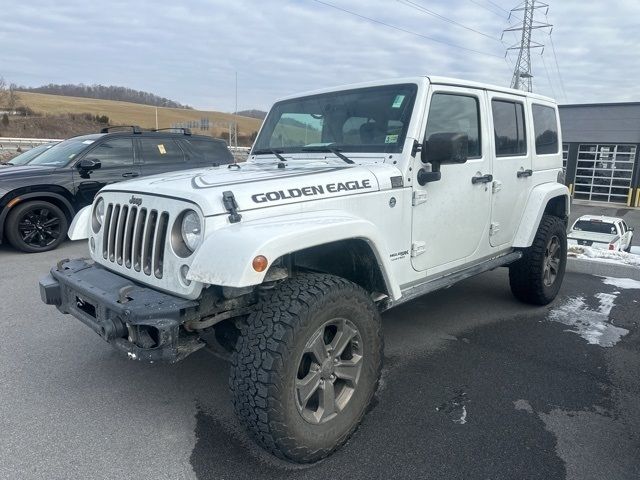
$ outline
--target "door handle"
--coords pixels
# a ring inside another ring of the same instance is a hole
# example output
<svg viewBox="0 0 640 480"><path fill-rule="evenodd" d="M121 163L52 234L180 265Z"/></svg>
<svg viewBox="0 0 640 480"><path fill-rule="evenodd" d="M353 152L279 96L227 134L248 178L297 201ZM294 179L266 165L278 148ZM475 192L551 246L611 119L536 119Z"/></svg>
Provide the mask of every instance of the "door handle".
<svg viewBox="0 0 640 480"><path fill-rule="evenodd" d="M135 172L127 172L122 174L122 177L129 178L134 178L139 176L139 173Z"/></svg>
<svg viewBox="0 0 640 480"><path fill-rule="evenodd" d="M517 177L520 178L532 176L533 173L531 169L526 169L528 170L521 170L517 172Z"/></svg>
<svg viewBox="0 0 640 480"><path fill-rule="evenodd" d="M493 181L493 177L490 173L485 175L479 175L472 177L472 184L484 183L488 183Z"/></svg>

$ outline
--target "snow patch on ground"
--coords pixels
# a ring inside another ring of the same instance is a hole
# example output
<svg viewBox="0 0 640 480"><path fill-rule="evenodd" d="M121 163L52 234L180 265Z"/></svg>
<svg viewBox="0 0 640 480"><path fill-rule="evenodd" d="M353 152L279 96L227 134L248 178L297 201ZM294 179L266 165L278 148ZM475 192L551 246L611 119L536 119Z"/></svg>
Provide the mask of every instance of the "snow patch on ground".
<svg viewBox="0 0 640 480"><path fill-rule="evenodd" d="M640 267L640 255L637 255L621 251L603 250L585 246L573 245L568 246L567 254L569 257L587 259L606 262L622 264L636 266Z"/></svg>
<svg viewBox="0 0 640 480"><path fill-rule="evenodd" d="M595 296L599 301L599 307L594 310L587 305L583 297L569 298L563 304L549 312L548 319L571 327L566 331L577 333L591 344L606 347L611 347L620 341L630 331L613 325L609 321L609 315L614 305L616 297L616 293L600 293Z"/></svg>
<svg viewBox="0 0 640 480"><path fill-rule="evenodd" d="M608 285L611 285L623 289L640 289L640 281L628 278L602 277L604 278L603 282Z"/></svg>

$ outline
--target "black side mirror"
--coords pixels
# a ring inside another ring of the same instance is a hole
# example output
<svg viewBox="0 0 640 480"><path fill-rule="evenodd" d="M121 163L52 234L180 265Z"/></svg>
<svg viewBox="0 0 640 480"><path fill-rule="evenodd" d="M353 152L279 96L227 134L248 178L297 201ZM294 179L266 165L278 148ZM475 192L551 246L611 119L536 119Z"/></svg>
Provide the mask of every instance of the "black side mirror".
<svg viewBox="0 0 640 480"><path fill-rule="evenodd" d="M421 150L421 159L423 163L431 163L435 171L439 170L439 165L446 164L458 164L467 162L468 152L468 135L460 132L444 132L432 134L429 138L425 140Z"/></svg>
<svg viewBox="0 0 640 480"><path fill-rule="evenodd" d="M99 160L95 159L88 158L80 161L78 165L78 169L85 172L88 172L101 168L101 163Z"/></svg>

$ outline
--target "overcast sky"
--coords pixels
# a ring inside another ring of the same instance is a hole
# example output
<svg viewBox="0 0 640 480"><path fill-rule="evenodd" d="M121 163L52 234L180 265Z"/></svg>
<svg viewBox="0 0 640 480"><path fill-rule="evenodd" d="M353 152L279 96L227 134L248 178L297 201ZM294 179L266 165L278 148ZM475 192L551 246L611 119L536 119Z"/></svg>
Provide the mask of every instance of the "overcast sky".
<svg viewBox="0 0 640 480"><path fill-rule="evenodd" d="M509 27L506 11L518 4L507 0L402 0L414 3L414 8L395 0L325 0L329 4L423 36L408 33L361 18L313 0L186 0L178 1L0 0L0 74L9 82L32 86L50 83L114 84L147 91L201 108L228 111L234 110L234 77L237 70L239 89L239 109L256 108L267 109L278 96L334 85L419 74L445 75L509 86L517 53L504 58L505 48L520 41L515 34L505 34L503 43L499 42L502 30ZM549 0L548 21L542 9L535 14L538 20L554 24L552 37L560 72L559 76L547 29L536 30L533 38L546 45L542 57L539 50L532 50L534 91L553 96L563 103L640 101L638 49L640 45L640 0L591 1ZM420 11L415 5L422 6L450 21Z"/></svg>

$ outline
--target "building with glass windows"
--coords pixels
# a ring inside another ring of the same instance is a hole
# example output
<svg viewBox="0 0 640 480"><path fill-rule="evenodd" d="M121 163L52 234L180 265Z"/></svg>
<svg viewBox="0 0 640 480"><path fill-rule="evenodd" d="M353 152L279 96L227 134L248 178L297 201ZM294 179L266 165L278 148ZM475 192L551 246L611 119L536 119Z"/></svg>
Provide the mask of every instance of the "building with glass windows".
<svg viewBox="0 0 640 480"><path fill-rule="evenodd" d="M625 205L640 207L640 163L639 159L640 141L640 102L624 103L580 104L559 106L563 139L563 162L566 169L566 181L574 199Z"/></svg>

